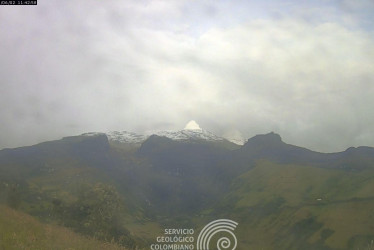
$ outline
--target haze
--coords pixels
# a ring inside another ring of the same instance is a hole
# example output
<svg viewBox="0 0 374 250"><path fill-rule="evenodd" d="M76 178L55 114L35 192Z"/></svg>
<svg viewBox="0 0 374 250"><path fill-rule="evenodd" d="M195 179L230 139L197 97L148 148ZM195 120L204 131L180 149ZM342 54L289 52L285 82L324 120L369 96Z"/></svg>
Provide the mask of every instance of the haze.
<svg viewBox="0 0 374 250"><path fill-rule="evenodd" d="M127 130L140 133L150 130L180 130L191 120L195 120L202 128L218 135L233 135L248 138L260 133L276 132L280 134L285 142L324 152L341 151L350 146L368 145L374 147L374 35L374 2L370 0L354 1L321 0L317 1L175 1L168 0L152 1L73 1L39 0L37 6L0 6L0 148L24 146L72 135L93 131Z"/></svg>

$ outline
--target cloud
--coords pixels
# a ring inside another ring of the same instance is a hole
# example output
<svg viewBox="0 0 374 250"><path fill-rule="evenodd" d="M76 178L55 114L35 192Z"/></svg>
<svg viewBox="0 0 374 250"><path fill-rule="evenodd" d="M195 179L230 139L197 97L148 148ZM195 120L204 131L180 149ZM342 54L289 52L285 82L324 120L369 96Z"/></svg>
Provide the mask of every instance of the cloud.
<svg viewBox="0 0 374 250"><path fill-rule="evenodd" d="M0 100L2 121L0 127L1 147L14 147L91 131L124 130L139 132L157 129L181 129L188 120L195 119L203 128L221 135L233 131L247 138L259 133L279 132L285 141L322 151L342 150L349 146L374 145L373 125L374 121L370 108L374 106L373 96L374 64L374 41L372 32L361 27L356 29L337 17L338 9L334 4L326 5L326 12L318 12L318 5L309 18L301 18L304 9L294 2L288 5L267 2L266 7L282 14L275 17L260 2L250 5L244 0L235 4L195 1L129 1L124 4L117 1L107 1L104 6L94 1L79 4L48 1L33 9L8 8L0 10L0 56L0 67L2 96ZM346 15L360 25L359 12L354 15Z"/></svg>
<svg viewBox="0 0 374 250"><path fill-rule="evenodd" d="M307 23L296 23L291 20L286 20L282 22L258 21L232 29L211 31L201 38L201 56L204 60L216 65L211 67L217 70L212 73L217 79L226 82L221 89L223 98L217 98L217 106L221 106L220 112L227 106L219 103L227 103L230 110L239 110L238 115L248 122L242 122L243 126L249 126L253 131L260 132L265 129L278 131L291 142L322 150L342 149L352 143L357 135L370 131L373 124L373 117L370 113L370 107L374 106L374 101L369 97L373 92L373 47L373 38L365 33L351 31L337 24L328 23L314 26ZM368 137L364 143L372 145L373 139ZM248 134L249 130L241 126L240 129ZM226 94L227 89L233 91Z"/></svg>

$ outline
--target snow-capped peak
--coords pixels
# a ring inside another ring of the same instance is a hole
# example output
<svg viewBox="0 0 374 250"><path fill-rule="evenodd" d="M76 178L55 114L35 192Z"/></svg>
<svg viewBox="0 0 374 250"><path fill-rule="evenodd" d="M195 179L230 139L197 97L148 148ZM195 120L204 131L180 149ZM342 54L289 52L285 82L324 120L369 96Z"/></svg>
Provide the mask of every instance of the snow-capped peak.
<svg viewBox="0 0 374 250"><path fill-rule="evenodd" d="M110 141L123 143L136 144L140 144L152 135L164 136L173 140L180 141L196 140L215 141L219 141L228 140L234 143L239 144L244 144L238 138L230 136L225 138L229 138L231 139L226 139L223 137L218 136L212 133L201 128L197 122L192 120L187 123L184 129L179 131L155 131L147 132L144 134L138 134L133 132L123 131L112 131L105 133ZM101 133L92 132L83 134L85 136L91 136L104 133Z"/></svg>
<svg viewBox="0 0 374 250"><path fill-rule="evenodd" d="M154 134L160 136L164 136L169 138L173 140L183 141L188 140L199 140L216 141L220 141L225 139L214 134L208 131L206 131L200 128L201 129L185 129L178 131L159 131L151 134Z"/></svg>
<svg viewBox="0 0 374 250"><path fill-rule="evenodd" d="M136 144L141 143L147 139L148 137L148 136L132 132L124 131L112 131L106 133L109 140L117 142L126 143Z"/></svg>
<svg viewBox="0 0 374 250"><path fill-rule="evenodd" d="M191 121L187 123L184 129L185 130L202 130L197 122L193 120L191 120Z"/></svg>
<svg viewBox="0 0 374 250"><path fill-rule="evenodd" d="M105 133L110 141L124 143L135 144L139 144L146 140L146 139L152 135L164 136L173 140L180 141L195 140L218 141L226 140L225 139L214 134L208 131L201 129L185 129L178 131L165 131L149 132L145 134L139 134L131 132L125 131L113 131ZM103 134L101 133L90 132L92 133L86 133L82 136L91 136L99 134Z"/></svg>

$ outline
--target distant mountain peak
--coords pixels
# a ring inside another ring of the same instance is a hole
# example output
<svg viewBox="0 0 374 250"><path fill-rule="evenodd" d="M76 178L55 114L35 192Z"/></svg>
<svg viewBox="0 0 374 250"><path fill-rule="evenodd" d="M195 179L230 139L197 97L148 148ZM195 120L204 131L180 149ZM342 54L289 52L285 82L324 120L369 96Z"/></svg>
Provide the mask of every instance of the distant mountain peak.
<svg viewBox="0 0 374 250"><path fill-rule="evenodd" d="M197 140L216 141L220 141L225 140L225 139L214 134L208 131L201 129L202 128L198 129L197 128L193 129L189 128L190 129L185 129L178 131L158 131L153 134L155 134L159 136L162 136L167 137L173 140L181 141L190 140Z"/></svg>
<svg viewBox="0 0 374 250"><path fill-rule="evenodd" d="M125 131L113 131L105 133L108 138L111 141L122 143L136 144L140 144L153 135L156 135L162 137L166 137L172 140L181 141L195 140L216 141L224 141L225 139L214 134L208 131L201 129L197 123L192 121L187 124L185 129L178 131L155 131L149 132L145 134L139 134L131 132ZM92 133L87 133L81 135L85 136L94 136L99 135L104 133L90 132Z"/></svg>
<svg viewBox="0 0 374 250"><path fill-rule="evenodd" d="M280 135L273 132L269 132L271 133L257 135L249 139L245 145L252 145L250 144L262 145L262 146L266 145L270 146L271 145L278 145L283 144L282 137L281 139Z"/></svg>
<svg viewBox="0 0 374 250"><path fill-rule="evenodd" d="M191 121L187 123L184 129L185 130L202 130L198 123L196 121L192 120Z"/></svg>
<svg viewBox="0 0 374 250"><path fill-rule="evenodd" d="M224 136L218 136L211 132L206 130L202 129L199 125L195 120L190 120L182 130L176 131L148 131L143 134L138 134L133 132L123 131L110 131L105 133L93 132L82 134L84 136L94 136L104 134L108 137L109 141L121 143L132 144L136 144L138 145L142 143L152 135L156 135L169 138L170 139L178 141L200 140L205 141L229 141L238 145L243 145L245 141L242 138L241 134L234 134L234 136L231 134Z"/></svg>

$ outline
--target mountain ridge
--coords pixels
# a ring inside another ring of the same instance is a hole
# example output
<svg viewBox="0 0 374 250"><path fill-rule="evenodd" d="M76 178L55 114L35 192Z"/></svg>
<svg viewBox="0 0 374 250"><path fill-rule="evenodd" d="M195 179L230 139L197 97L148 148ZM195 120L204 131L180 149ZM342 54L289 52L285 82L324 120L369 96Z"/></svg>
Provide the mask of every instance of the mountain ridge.
<svg viewBox="0 0 374 250"><path fill-rule="evenodd" d="M240 141L236 139L229 139L222 137L218 136L211 132L203 129L183 129L176 131L157 131L149 132L142 134L126 131L112 131L104 133L100 132L89 132L80 135L85 136L91 136L101 134L106 134L109 140L114 142L130 144L140 144L153 135L162 136L178 141L198 140L213 141L229 141L237 145L241 145Z"/></svg>
<svg viewBox="0 0 374 250"><path fill-rule="evenodd" d="M374 218L368 219L368 223L363 223L374 203L372 192L374 185L374 148L368 147L349 148L345 151L334 153L322 153L285 143L279 134L271 133L261 134L248 139L245 145L231 148L222 144L227 141L187 140L174 140L164 136L152 135L139 145L124 145L108 140L108 136L103 133L65 137L59 140L46 142L30 146L0 151L0 201L20 209L32 215L59 221L76 230L83 230L80 223L76 223L75 219L86 220L95 209L94 205L99 201L92 191L118 191L118 201L123 205L124 223L133 236L149 232L148 236L152 241L159 234L159 230L148 231L151 224L169 228L182 227L199 229L208 222L218 218L230 218L240 223L237 233L241 249L326 249L331 250L359 248L374 236L374 230L366 225L374 223ZM359 218L356 224L364 229L358 233L352 229L347 236L338 222L353 223L349 220L352 207ZM326 220L337 207L345 217ZM324 240L330 237L342 241L341 246ZM135 140L137 135L129 134ZM140 245L145 242L136 240ZM84 197L91 198L85 202Z"/></svg>
<svg viewBox="0 0 374 250"><path fill-rule="evenodd" d="M103 139L105 135L106 139L103 141L109 141L133 144L141 144L153 136L165 137L173 141L194 141L198 142L209 141L215 142L226 141L231 142L224 138L217 136L210 132L204 132L207 134L212 136L210 137L204 138L194 131L184 129L179 131L159 131L159 133L151 133L148 135L142 135L134 132L122 131L123 132L115 131L106 133L100 132L89 132L78 135L66 136L59 139L42 142L28 146L24 146L11 148L2 148L0 151L7 152L16 149L24 149L37 146L39 147L47 145L53 142L66 142L81 141L85 138L95 137ZM272 132L265 134L258 134L250 138L242 145L235 144L239 146L238 150L249 149L253 148L255 144L257 146L255 147L264 149L269 148L275 149L285 147L292 147L299 150L305 150L311 152L325 155L344 154L355 154L360 153L364 155L369 155L374 154L374 147L368 146L360 146L354 147L352 146L342 151L327 153L313 150L303 147L290 144L284 142L279 134ZM169 135L179 135L180 137ZM191 138L187 136L191 134Z"/></svg>

